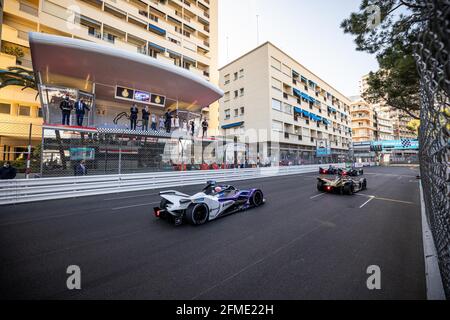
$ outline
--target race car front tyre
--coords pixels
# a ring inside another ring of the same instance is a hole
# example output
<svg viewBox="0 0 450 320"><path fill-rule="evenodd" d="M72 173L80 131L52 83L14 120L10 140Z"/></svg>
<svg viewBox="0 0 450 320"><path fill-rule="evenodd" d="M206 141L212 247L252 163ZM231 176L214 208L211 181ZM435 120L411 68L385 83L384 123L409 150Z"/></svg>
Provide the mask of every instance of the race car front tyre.
<svg viewBox="0 0 450 320"><path fill-rule="evenodd" d="M187 208L186 213L186 219L190 224L195 225L200 225L204 224L208 221L209 215L209 209L207 205L202 203L198 204L192 204Z"/></svg>
<svg viewBox="0 0 450 320"><path fill-rule="evenodd" d="M251 205L255 207L261 206L263 204L264 200L263 194L261 190L256 190L251 197L250 200Z"/></svg>

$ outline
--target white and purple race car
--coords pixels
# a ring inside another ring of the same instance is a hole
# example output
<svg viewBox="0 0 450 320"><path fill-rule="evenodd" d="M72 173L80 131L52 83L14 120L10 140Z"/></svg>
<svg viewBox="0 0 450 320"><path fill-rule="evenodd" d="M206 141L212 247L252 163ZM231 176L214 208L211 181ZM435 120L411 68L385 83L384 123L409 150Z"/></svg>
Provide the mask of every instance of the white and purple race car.
<svg viewBox="0 0 450 320"><path fill-rule="evenodd" d="M175 191L165 191L160 193L162 199L159 207L154 208L154 213L157 218L168 220L177 225L187 222L194 225L202 225L209 221L238 212L263 205L265 201L262 191L258 189L239 190L232 186L228 185L220 185L213 181L209 181L206 186L201 192L191 196Z"/></svg>

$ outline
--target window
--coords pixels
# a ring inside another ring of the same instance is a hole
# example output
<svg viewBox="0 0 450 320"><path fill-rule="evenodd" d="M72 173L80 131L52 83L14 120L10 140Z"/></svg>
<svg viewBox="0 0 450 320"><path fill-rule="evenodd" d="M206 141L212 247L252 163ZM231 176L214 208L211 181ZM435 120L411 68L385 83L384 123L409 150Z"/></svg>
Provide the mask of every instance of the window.
<svg viewBox="0 0 450 320"><path fill-rule="evenodd" d="M293 76L292 75L291 68L290 69L287 65L283 64L282 65L282 72L289 77Z"/></svg>
<svg viewBox="0 0 450 320"><path fill-rule="evenodd" d="M288 104L284 104L284 112L288 114L292 114L292 110L293 110L292 106Z"/></svg>
<svg viewBox="0 0 450 320"><path fill-rule="evenodd" d="M226 109L228 110L225 110L225 118L226 120L230 119L230 109Z"/></svg>
<svg viewBox="0 0 450 320"><path fill-rule="evenodd" d="M276 59L272 57L271 58L271 66L276 69L279 70L281 70L281 62Z"/></svg>
<svg viewBox="0 0 450 320"><path fill-rule="evenodd" d="M241 106L240 111L241 116L243 116L245 113L245 109L246 108L242 107Z"/></svg>
<svg viewBox="0 0 450 320"><path fill-rule="evenodd" d="M238 78L238 72L235 72L234 75L234 80L236 81Z"/></svg>
<svg viewBox="0 0 450 320"><path fill-rule="evenodd" d="M236 90L234 92L234 98L237 98L239 94L239 92L240 91Z"/></svg>
<svg viewBox="0 0 450 320"><path fill-rule="evenodd" d="M42 118L43 116L43 112L42 108L38 108L37 111L37 117Z"/></svg>
<svg viewBox="0 0 450 320"><path fill-rule="evenodd" d="M274 78L272 78L272 88L273 88L279 91L282 91L282 82Z"/></svg>
<svg viewBox="0 0 450 320"><path fill-rule="evenodd" d="M224 101L229 101L230 99L230 92L225 92L224 97Z"/></svg>
<svg viewBox="0 0 450 320"><path fill-rule="evenodd" d="M274 99L272 99L272 108L278 111L282 111L281 108L281 101Z"/></svg>
<svg viewBox="0 0 450 320"><path fill-rule="evenodd" d="M239 73L239 77L242 78L244 77L244 69L240 69Z"/></svg>
<svg viewBox="0 0 450 320"><path fill-rule="evenodd" d="M31 114L31 108L28 106L19 106L18 115L21 116L30 116Z"/></svg>
<svg viewBox="0 0 450 320"><path fill-rule="evenodd" d="M272 122L272 129L273 131L282 132L282 128L283 126L282 122L274 120Z"/></svg>
<svg viewBox="0 0 450 320"><path fill-rule="evenodd" d="M238 117L239 115L239 109L234 109L234 117Z"/></svg>
<svg viewBox="0 0 450 320"><path fill-rule="evenodd" d="M224 76L224 81L225 85L229 84L230 82L230 74L228 74Z"/></svg>
<svg viewBox="0 0 450 320"><path fill-rule="evenodd" d="M3 114L10 114L11 110L11 105L9 104L4 103L0 103L0 113Z"/></svg>
<svg viewBox="0 0 450 320"><path fill-rule="evenodd" d="M241 88L240 91L240 95L241 97L244 96L244 92L245 92L244 88Z"/></svg>

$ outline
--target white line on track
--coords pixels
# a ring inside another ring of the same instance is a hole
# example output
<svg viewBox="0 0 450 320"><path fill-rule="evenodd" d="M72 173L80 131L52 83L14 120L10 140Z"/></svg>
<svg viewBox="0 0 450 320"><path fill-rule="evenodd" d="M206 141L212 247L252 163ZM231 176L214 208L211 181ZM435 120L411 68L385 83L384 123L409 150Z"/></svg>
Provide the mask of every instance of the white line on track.
<svg viewBox="0 0 450 320"><path fill-rule="evenodd" d="M321 193L319 194L318 194L314 196L310 197L310 199L314 199L321 196L325 195L325 193Z"/></svg>
<svg viewBox="0 0 450 320"><path fill-rule="evenodd" d="M359 207L360 209L367 205L368 203L375 199L375 197L371 196L369 200L368 200L363 204Z"/></svg>
<svg viewBox="0 0 450 320"><path fill-rule="evenodd" d="M159 193L154 193L150 194L138 195L130 196L118 197L112 198L108 198L102 200L106 201L121 200L136 198L145 197L150 196L159 195Z"/></svg>
<svg viewBox="0 0 450 320"><path fill-rule="evenodd" d="M159 202L153 202L151 203L146 203L133 205L121 207L116 208L112 208L113 212L114 211L125 209L139 207L151 205L159 204Z"/></svg>

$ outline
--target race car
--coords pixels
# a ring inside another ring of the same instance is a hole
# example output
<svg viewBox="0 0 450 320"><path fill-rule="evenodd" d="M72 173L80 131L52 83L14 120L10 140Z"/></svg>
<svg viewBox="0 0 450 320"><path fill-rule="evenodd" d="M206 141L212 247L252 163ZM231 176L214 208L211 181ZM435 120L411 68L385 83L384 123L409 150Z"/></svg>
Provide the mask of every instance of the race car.
<svg viewBox="0 0 450 320"><path fill-rule="evenodd" d="M338 175L347 176L356 176L363 175L364 173L363 169L351 167L348 167L344 168L339 168L337 173Z"/></svg>
<svg viewBox="0 0 450 320"><path fill-rule="evenodd" d="M338 168L331 165L326 169L321 167L319 169L319 174L326 174L333 175L338 174L339 169Z"/></svg>
<svg viewBox="0 0 450 320"><path fill-rule="evenodd" d="M317 187L318 191L323 192L343 194L351 195L357 192L367 189L367 182L366 178L362 178L358 180L351 178L347 176L339 176L334 180L318 177Z"/></svg>
<svg viewBox="0 0 450 320"><path fill-rule="evenodd" d="M172 222L176 225L180 225L184 222L194 225L202 225L209 221L238 212L263 205L265 201L262 190L257 189L239 190L230 185L220 185L213 181L209 181L204 189L200 192L191 196L175 191L166 191L159 193L162 198L159 207L154 208L154 213L157 218L168 220Z"/></svg>

